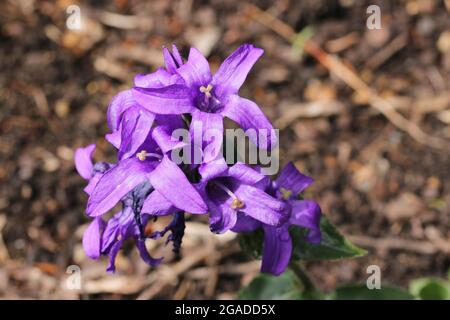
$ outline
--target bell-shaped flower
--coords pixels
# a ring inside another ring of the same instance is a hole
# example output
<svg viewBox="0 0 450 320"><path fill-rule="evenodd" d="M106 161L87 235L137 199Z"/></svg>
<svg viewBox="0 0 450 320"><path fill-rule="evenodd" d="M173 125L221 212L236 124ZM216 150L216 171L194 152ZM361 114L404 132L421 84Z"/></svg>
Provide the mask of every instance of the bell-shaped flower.
<svg viewBox="0 0 450 320"><path fill-rule="evenodd" d="M259 147L270 148L276 144L276 137L271 124L257 105L250 100L239 97L238 92L255 62L263 54L263 50L252 45L246 44L241 46L224 61L216 73L212 76L207 59L196 48L191 48L187 62L173 69L182 79L183 83L178 82L162 87L144 87L137 84L133 90L133 96L139 104L156 114L183 114L188 113L192 115L191 126L196 125L206 130L217 130L223 133L223 117L227 117L239 124L244 131L251 129L255 130L249 136ZM212 145L217 150L221 148L222 142L222 135L217 139L211 139L203 144ZM205 131L202 135L206 139L208 135Z"/></svg>
<svg viewBox="0 0 450 320"><path fill-rule="evenodd" d="M207 209L206 205L197 191L189 181L183 172L169 157L163 150L165 146L161 147L152 137L152 133L156 129L152 128L140 146L136 147L133 135L125 135L121 145L131 146L119 150L119 154L122 152L121 160L111 169L104 173L96 185L89 198L87 208L87 214L93 217L102 215L111 209L129 192L142 183L148 181L155 190L175 207L181 210L193 213L206 213ZM130 156L126 159L124 155Z"/></svg>
<svg viewBox="0 0 450 320"><path fill-rule="evenodd" d="M204 169L202 179L197 187L205 200L210 211L210 227L213 232L222 233L233 228L236 224L238 213L241 213L265 224L273 226L277 226L281 224L285 217L284 216L285 203L268 194L261 188L261 184L265 182L265 176L253 169L242 163L237 163L231 167L227 167L225 163L222 170L219 169L220 165L216 163Z"/></svg>
<svg viewBox="0 0 450 320"><path fill-rule="evenodd" d="M280 174L271 184L266 187L266 191L285 203L286 205L285 210L288 216L287 220L279 226L272 226L257 220L247 215L239 215L235 226L232 230L236 232L246 232L253 231L262 227L264 231L264 238L263 253L261 271L279 275L285 270L291 258L292 252L292 240L288 229L292 225L309 229L305 239L311 243L320 243L321 239L320 224L321 211L319 206L316 202L309 200L299 200L298 198L301 192L307 188L313 181L310 177L304 175L296 169L294 165L290 162L285 166Z"/></svg>

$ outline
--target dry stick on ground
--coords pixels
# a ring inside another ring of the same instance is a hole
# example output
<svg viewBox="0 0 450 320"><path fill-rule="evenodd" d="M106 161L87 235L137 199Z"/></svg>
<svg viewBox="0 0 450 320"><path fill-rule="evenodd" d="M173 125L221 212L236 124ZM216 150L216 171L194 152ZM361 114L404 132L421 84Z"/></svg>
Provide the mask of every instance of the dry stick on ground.
<svg viewBox="0 0 450 320"><path fill-rule="evenodd" d="M175 263L170 266L165 266L165 268L161 268L154 272L149 278L148 283L152 285L138 296L137 300L147 300L151 299L172 282L176 280L178 276L182 274L189 269L207 258L212 252L208 250L202 249L195 251L180 261Z"/></svg>
<svg viewBox="0 0 450 320"><path fill-rule="evenodd" d="M388 44L382 49L376 53L367 61L366 66L367 67L372 70L376 69L387 61L391 57L396 53L406 46L408 42L408 38L406 34L402 33L396 37Z"/></svg>
<svg viewBox="0 0 450 320"><path fill-rule="evenodd" d="M348 239L358 245L365 247L370 247L374 248L378 250L405 250L415 252L421 254L428 255L435 254L439 252L442 252L446 254L450 254L450 247L447 245L443 245L442 242L423 241L406 239L395 237L391 237L379 239L366 236L358 235L347 235Z"/></svg>
<svg viewBox="0 0 450 320"><path fill-rule="evenodd" d="M426 133L416 124L410 121L396 111L394 107L386 100L381 97L373 90L353 71L347 66L336 56L330 55L324 51L309 39L304 45L304 51L312 56L332 73L361 95L367 97L370 105L381 113L393 124L399 129L405 132L418 142L441 150L450 150L450 143L442 138L432 136ZM292 43L296 37L296 33L291 27L267 12L260 9L256 6L252 4L247 4L247 13L251 18L274 31L288 41Z"/></svg>
<svg viewBox="0 0 450 320"><path fill-rule="evenodd" d="M345 107L342 104L336 101L312 101L314 102L302 103L292 103L284 114L273 123L280 130L284 129L297 119L300 118L306 118L323 117L335 115L341 113Z"/></svg>

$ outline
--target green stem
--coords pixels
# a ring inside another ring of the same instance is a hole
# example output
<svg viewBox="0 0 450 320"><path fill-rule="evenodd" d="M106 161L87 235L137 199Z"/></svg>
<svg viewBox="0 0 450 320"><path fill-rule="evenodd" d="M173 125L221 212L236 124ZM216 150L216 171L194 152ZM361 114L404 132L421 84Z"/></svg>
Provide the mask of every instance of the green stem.
<svg viewBox="0 0 450 320"><path fill-rule="evenodd" d="M305 292L316 292L316 288L312 280L304 268L300 263L293 261L289 262L289 267L294 273L301 281L304 287Z"/></svg>

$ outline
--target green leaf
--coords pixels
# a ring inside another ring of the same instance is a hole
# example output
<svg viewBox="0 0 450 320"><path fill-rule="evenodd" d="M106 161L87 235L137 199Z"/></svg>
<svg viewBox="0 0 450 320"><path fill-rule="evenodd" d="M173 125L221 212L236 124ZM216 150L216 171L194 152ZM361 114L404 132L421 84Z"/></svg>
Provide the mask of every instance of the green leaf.
<svg viewBox="0 0 450 320"><path fill-rule="evenodd" d="M365 255L366 251L354 245L347 240L328 219L324 214L321 219L320 226L322 234L322 240L320 244L311 244L305 240L305 236L308 230L294 226L291 226L289 230L293 241L293 250L292 259L296 260L299 259L309 261L327 260L359 257ZM248 233L241 233L238 238L243 251L256 258L260 258L262 253L264 234L262 230Z"/></svg>
<svg viewBox="0 0 450 320"><path fill-rule="evenodd" d="M238 299L245 300L293 300L302 299L302 284L292 271L288 269L280 276L275 276L267 274L260 274L254 278L250 284L239 292Z"/></svg>
<svg viewBox="0 0 450 320"><path fill-rule="evenodd" d="M292 47L294 55L297 56L301 57L304 51L304 48L307 41L314 35L314 31L313 27L309 26L307 26L304 28L299 32L295 34L291 41L292 41Z"/></svg>
<svg viewBox="0 0 450 320"><path fill-rule="evenodd" d="M382 285L381 289L369 289L364 285L356 284L354 285L345 285L338 288L331 294L330 298L334 300L410 300L415 297L403 289L392 286L384 286Z"/></svg>
<svg viewBox="0 0 450 320"><path fill-rule="evenodd" d="M359 257L364 256L367 252L367 251L356 246L349 242L328 219L325 215L323 215L320 222L320 227L322 234L322 240L320 244L311 244L305 240L305 230L297 227L291 227L290 230L291 236L293 240L293 258L307 261L328 260Z"/></svg>
<svg viewBox="0 0 450 320"><path fill-rule="evenodd" d="M436 278L422 278L414 280L410 283L410 292L418 298L424 300L450 300L450 286L449 282Z"/></svg>

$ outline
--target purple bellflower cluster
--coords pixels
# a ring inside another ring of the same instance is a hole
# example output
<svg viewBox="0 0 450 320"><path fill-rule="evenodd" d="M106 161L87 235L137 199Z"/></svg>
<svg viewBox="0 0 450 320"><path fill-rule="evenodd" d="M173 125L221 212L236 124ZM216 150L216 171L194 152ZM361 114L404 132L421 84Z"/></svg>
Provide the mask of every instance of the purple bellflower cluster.
<svg viewBox="0 0 450 320"><path fill-rule="evenodd" d="M243 130L251 129L269 134L273 131L272 125L255 103L237 94L252 67L263 53L262 49L246 44L240 47L224 61L216 73L212 75L206 58L195 48L190 48L188 60L184 61L176 47L163 49L165 66L150 74L135 76L133 88L122 92L113 98L109 106L107 116L110 132L104 138L117 149L117 163L91 162L95 144L78 149L75 154L75 163L78 173L89 182L84 190L89 196L86 212L93 220L85 231L82 242L86 253L92 260L104 255L109 257L108 271L115 272L115 259L125 240L133 239L142 259L151 266L157 266L163 259L150 256L145 241L162 237L169 233L167 240L173 243L173 250L178 253L184 235L186 214L209 214L210 228L213 233L236 232L247 232L262 229L264 233L262 271L277 275L282 273L288 265L292 251L292 241L288 231L292 225L308 229L306 239L312 243L319 243L321 239L319 224L321 213L319 206L313 201L300 199L300 193L312 183L312 179L302 174L290 162L273 181L258 168L237 162L229 166L220 152L223 144L223 118L226 117L238 123ZM195 126L199 126L204 134L209 129L221 133L210 139L206 133L190 147L172 135L177 129L184 129L193 134ZM203 156L198 164L173 162L173 150L199 149ZM164 230L147 233L146 225L158 217L169 215L173 218ZM278 143L272 134L249 136L259 148L269 149ZM111 218L107 213L116 208L119 203L122 207Z"/></svg>

